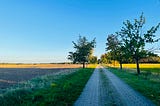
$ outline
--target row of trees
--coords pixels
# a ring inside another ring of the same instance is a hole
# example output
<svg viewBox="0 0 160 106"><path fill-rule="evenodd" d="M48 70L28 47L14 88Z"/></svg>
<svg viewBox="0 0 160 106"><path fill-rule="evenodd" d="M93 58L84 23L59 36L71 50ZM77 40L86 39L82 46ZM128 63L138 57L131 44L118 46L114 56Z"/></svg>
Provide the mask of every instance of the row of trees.
<svg viewBox="0 0 160 106"><path fill-rule="evenodd" d="M133 21L132 22L128 20L122 24L124 24L124 25L119 32L117 32L114 34L108 35L106 45L106 49L107 53L101 56L101 60L99 60L103 63L109 63L113 61L118 61L120 65L121 70L122 68L122 64L125 63L131 63L135 62L137 66L137 73L140 74L139 62L146 60L147 57L149 61L150 56L159 58L158 57L158 56L153 53L146 50L145 51L145 46L147 43L151 43L158 42L159 39L156 39L156 38L155 34L160 25L160 23L156 26L152 27L148 30L145 32L143 29L145 22L145 18L142 13L139 19L136 19ZM75 63L81 63L83 64L83 68L85 68L85 63L96 63L97 61L97 57L95 56L93 56L93 50L95 46L96 42L94 38L90 43L86 38L87 37L82 37L80 36L76 44L74 41L73 43L75 51L73 52L69 52L68 59L69 59Z"/></svg>
<svg viewBox="0 0 160 106"><path fill-rule="evenodd" d="M122 68L122 63L126 61L135 61L135 62L137 66L137 73L140 74L139 61L143 58L147 57L149 55L154 55L153 53L146 50L145 49L145 45L148 43L153 43L158 41L160 39L156 39L156 35L155 34L160 25L160 23L156 26L151 28L145 32L143 29L145 22L145 18L142 13L139 19L136 19L132 22L128 20L122 24L124 24L124 25L119 32L117 32L114 34L108 35L106 46L107 46L106 51L107 49L107 54L111 56L111 59L115 61L115 60L119 62L120 64L121 70Z"/></svg>
<svg viewBox="0 0 160 106"><path fill-rule="evenodd" d="M147 52L146 54L149 54L139 60L139 63L160 63L160 57L158 55L151 52ZM100 63L107 64L112 64L117 63L117 59L115 62L113 58L114 56L111 55L111 52L107 52L107 53L101 55L100 59ZM126 56L129 58L123 58L122 63L135 63L135 62L132 57L130 57Z"/></svg>

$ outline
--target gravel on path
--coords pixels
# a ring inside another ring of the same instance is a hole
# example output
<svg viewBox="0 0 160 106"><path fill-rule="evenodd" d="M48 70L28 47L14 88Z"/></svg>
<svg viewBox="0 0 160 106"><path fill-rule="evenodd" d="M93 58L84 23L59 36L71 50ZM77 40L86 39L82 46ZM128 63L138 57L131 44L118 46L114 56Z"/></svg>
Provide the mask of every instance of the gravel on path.
<svg viewBox="0 0 160 106"><path fill-rule="evenodd" d="M87 83L83 90L83 91L77 100L74 104L74 106L154 106L154 105L151 101L147 99L139 93L135 91L125 83L112 73L106 69L101 66L98 66L93 73Z"/></svg>
<svg viewBox="0 0 160 106"><path fill-rule="evenodd" d="M124 103L125 101L125 105L130 106L154 106L154 104L149 100L136 91L134 90L120 79L115 75L106 69L102 67L102 68L104 71L106 75L113 85L118 93L119 93L121 98L123 101Z"/></svg>
<svg viewBox="0 0 160 106"><path fill-rule="evenodd" d="M99 88L98 90L99 84L99 72L98 68L96 68L88 81L83 91L80 96L77 100L74 105L77 106L98 106L98 99L99 101L98 96Z"/></svg>

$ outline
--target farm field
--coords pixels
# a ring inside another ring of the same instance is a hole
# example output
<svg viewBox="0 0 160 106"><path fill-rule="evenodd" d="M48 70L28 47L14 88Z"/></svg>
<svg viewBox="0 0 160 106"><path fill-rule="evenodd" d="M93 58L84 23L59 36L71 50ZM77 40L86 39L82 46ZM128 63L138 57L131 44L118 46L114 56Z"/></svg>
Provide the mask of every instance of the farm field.
<svg viewBox="0 0 160 106"><path fill-rule="evenodd" d="M21 82L29 80L35 77L46 75L50 74L54 74L66 71L69 69L59 69L61 68L57 69L58 68L50 69L46 69L30 68L0 68L0 89L4 89L16 84L21 83Z"/></svg>
<svg viewBox="0 0 160 106"><path fill-rule="evenodd" d="M0 64L0 89L4 89L16 84L21 83L21 82L29 80L36 77L50 74L56 74L56 73L68 71L69 69L78 68L79 68L83 65L79 64ZM87 65L87 67L91 67L95 68L96 65Z"/></svg>
<svg viewBox="0 0 160 106"><path fill-rule="evenodd" d="M22 82L25 81L29 80L35 77L51 74L59 73L60 72L65 71L71 68L79 68L82 66L79 64L0 64L0 89L2 90Z"/></svg>
<svg viewBox="0 0 160 106"><path fill-rule="evenodd" d="M140 66L141 71L155 73L160 73L160 64L139 64ZM136 72L136 64L122 64L123 69L131 69L131 70ZM115 66L112 64L108 64L103 66L106 66L119 68L120 67L119 64L115 64Z"/></svg>
<svg viewBox="0 0 160 106"><path fill-rule="evenodd" d="M8 64L6 63L2 64L1 62L0 67L1 68L78 68L83 66L80 64Z"/></svg>
<svg viewBox="0 0 160 106"><path fill-rule="evenodd" d="M72 105L74 102L78 97L82 91L86 83L93 71L93 69L92 68L88 68L84 69L80 68L81 69L66 69L63 71L57 74L54 74L46 75L34 78L33 79L28 81L25 83L20 84L20 86L16 87L16 86L12 89L8 89L8 91L0 95L0 104L3 106L25 106L23 105L32 106L47 105L61 106L68 105Z"/></svg>
<svg viewBox="0 0 160 106"><path fill-rule="evenodd" d="M34 78L35 78L48 75L52 75L56 74L63 73L74 70L74 69L81 68L82 65L80 64L0 64L0 94L6 91L7 88L13 87L30 80ZM94 67L97 65L87 65L87 67Z"/></svg>
<svg viewBox="0 0 160 106"><path fill-rule="evenodd" d="M139 64L140 68L160 68L160 64ZM123 68L136 68L136 64L122 64ZM115 64L115 68L116 67L120 67L120 65L119 64ZM108 64L108 66L114 66L113 64Z"/></svg>

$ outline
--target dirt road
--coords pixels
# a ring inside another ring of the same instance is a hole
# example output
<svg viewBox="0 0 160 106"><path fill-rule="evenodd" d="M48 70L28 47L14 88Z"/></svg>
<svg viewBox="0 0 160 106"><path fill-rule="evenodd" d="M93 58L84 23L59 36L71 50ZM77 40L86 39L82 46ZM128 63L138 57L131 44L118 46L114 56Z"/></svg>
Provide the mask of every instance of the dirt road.
<svg viewBox="0 0 160 106"><path fill-rule="evenodd" d="M143 96L139 93L134 90L125 83L112 73L110 72L106 69L100 66L98 67L97 67L87 83L83 91L80 96L77 100L74 105L77 106L154 106L154 104L149 100Z"/></svg>

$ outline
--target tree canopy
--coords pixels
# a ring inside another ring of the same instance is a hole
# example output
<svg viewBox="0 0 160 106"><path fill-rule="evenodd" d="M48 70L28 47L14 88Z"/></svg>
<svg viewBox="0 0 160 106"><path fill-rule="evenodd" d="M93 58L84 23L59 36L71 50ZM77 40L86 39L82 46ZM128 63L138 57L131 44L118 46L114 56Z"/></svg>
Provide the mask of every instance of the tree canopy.
<svg viewBox="0 0 160 106"><path fill-rule="evenodd" d="M155 34L158 29L160 25L160 23L156 26L151 27L150 29L145 32L143 28L145 23L145 18L142 12L142 14L139 19L135 19L133 22L128 20L122 24L124 24L124 25L119 32L117 32L114 34L108 35L107 40L106 46L107 46L106 50L111 54L111 59L115 61L116 59L120 64L121 70L122 68L122 64L123 62L127 62L135 60L137 67L137 73L140 74L139 62L140 60L141 59L148 56L154 56L154 54L146 50L145 51L145 47L146 43L152 43L157 42L160 38L156 38L156 36Z"/></svg>
<svg viewBox="0 0 160 106"><path fill-rule="evenodd" d="M143 34L144 30L143 28L145 23L145 18L142 13L139 19L140 20L136 19L132 22L128 20L122 24L124 24L124 28L123 26L120 32L117 33L121 36L123 43L123 44L127 53L126 55L128 55L132 56L135 61L137 65L137 70L138 74L140 73L139 62L140 59L144 57L145 57L145 56L147 52L145 51L145 47L146 43L153 43L158 41L159 39L154 38L157 36L155 34L160 25L160 23L156 26L155 27L151 27L149 30L144 33Z"/></svg>
<svg viewBox="0 0 160 106"><path fill-rule="evenodd" d="M95 38L91 41L89 42L86 38L86 37L79 36L79 39L78 39L76 44L73 40L72 44L73 42L73 46L75 50L74 52L69 52L68 59L72 61L74 62L72 63L81 63L83 64L83 68L85 68L85 63L89 61L89 57L90 57L92 53L94 48L95 48L95 44L96 44Z"/></svg>

